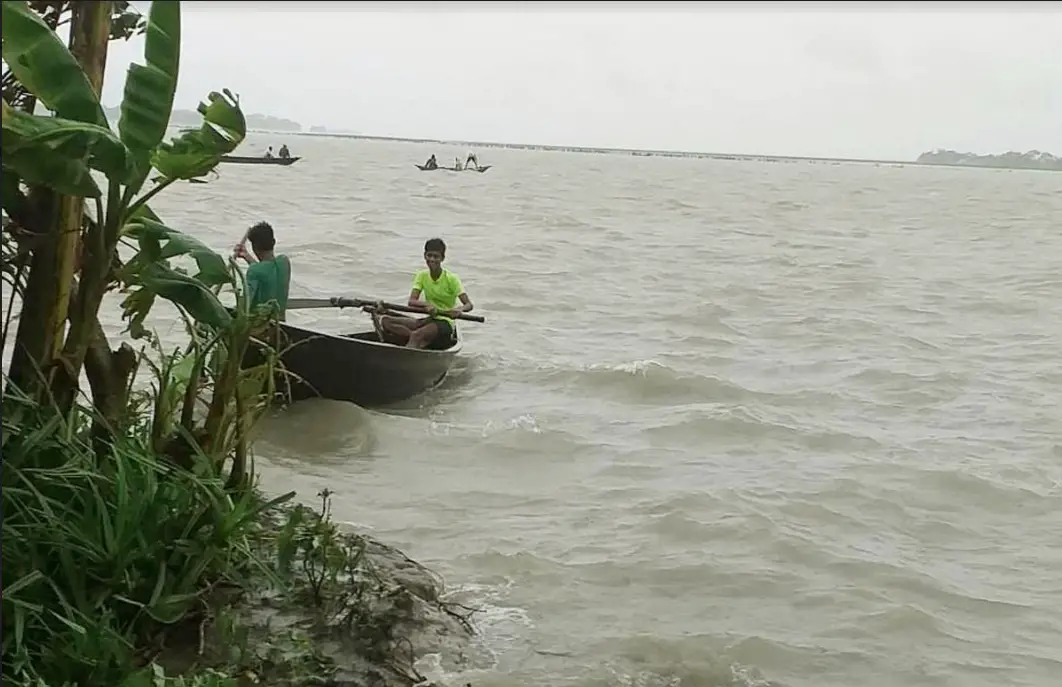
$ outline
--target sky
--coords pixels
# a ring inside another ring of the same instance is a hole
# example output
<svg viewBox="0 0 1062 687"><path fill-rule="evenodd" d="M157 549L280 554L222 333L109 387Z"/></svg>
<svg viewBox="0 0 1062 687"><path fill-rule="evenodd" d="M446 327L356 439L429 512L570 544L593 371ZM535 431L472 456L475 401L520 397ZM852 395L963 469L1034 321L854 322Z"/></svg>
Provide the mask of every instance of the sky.
<svg viewBox="0 0 1062 687"><path fill-rule="evenodd" d="M183 2L181 74L175 106L192 110L210 91L226 87L239 94L243 110L370 135L561 145L910 160L925 150L944 148L981 153L1036 149L1062 155L1062 3L936 3L433 3L302 2L213 2ZM103 102L117 105L129 60L142 61L142 39L111 43ZM133 2L145 14L151 3Z"/></svg>

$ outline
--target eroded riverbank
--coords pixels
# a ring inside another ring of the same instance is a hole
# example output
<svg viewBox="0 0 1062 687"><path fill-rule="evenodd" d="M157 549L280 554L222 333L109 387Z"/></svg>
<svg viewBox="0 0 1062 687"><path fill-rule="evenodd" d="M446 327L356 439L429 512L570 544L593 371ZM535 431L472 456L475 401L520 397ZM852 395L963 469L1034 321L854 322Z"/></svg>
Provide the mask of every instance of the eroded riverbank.
<svg viewBox="0 0 1062 687"><path fill-rule="evenodd" d="M171 632L154 661L168 675L182 675L195 680L195 685L262 684L298 687L313 685L353 685L359 687L401 687L437 685L419 672L416 663L429 654L458 669L476 654L471 618L475 610L444 599L445 589L438 576L394 547L331 521L329 493L321 492L316 509L301 503L264 514L254 541L254 558L262 564L246 589L217 587L209 610L201 615L197 624Z"/></svg>

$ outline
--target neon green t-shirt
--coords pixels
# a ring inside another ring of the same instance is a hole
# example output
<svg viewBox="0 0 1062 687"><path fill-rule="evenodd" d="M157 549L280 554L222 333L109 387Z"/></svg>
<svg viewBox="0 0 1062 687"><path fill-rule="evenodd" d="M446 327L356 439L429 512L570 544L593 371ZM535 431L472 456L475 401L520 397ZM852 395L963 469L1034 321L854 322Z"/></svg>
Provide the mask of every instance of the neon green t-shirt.
<svg viewBox="0 0 1062 687"><path fill-rule="evenodd" d="M457 305L459 297L464 291L463 286L458 276L454 273L444 269L437 280L433 279L428 269L423 269L416 273L413 280L412 288L421 292L421 298L434 306L441 311L449 311ZM438 318L453 324L452 318L439 315Z"/></svg>
<svg viewBox="0 0 1062 687"><path fill-rule="evenodd" d="M270 301L275 301L279 307L279 320L285 320L290 285L291 267L289 258L283 254L271 260L257 262L250 265L246 273L246 281L251 308L255 308Z"/></svg>

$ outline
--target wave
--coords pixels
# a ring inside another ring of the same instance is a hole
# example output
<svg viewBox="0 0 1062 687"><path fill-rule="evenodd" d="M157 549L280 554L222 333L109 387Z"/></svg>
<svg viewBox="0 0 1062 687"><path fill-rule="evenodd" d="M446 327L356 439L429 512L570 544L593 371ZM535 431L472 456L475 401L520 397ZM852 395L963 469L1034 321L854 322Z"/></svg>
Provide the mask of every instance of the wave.
<svg viewBox="0 0 1062 687"><path fill-rule="evenodd" d="M672 405L709 400L721 402L736 402L753 398L756 393L728 380L711 375L681 372L654 359L644 359L614 364L598 363L575 367L544 366L540 368L541 382L553 388L588 392L594 394L611 395L613 399L648 405Z"/></svg>
<svg viewBox="0 0 1062 687"><path fill-rule="evenodd" d="M351 458L371 456L376 448L378 439L371 412L352 404L318 399L309 399L287 407L270 411L255 428L256 451L268 455L271 461L278 464L309 465L346 464Z"/></svg>

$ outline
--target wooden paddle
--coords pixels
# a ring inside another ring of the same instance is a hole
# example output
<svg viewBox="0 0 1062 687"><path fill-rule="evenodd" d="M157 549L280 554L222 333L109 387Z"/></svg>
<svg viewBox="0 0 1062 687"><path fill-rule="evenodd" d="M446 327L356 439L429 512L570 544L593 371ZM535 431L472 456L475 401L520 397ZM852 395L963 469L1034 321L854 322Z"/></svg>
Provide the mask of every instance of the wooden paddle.
<svg viewBox="0 0 1062 687"><path fill-rule="evenodd" d="M340 297L332 297L330 298L293 298L288 300L287 309L291 310L298 309L336 308L356 307L360 308L381 306L387 310L402 313L426 315L424 311L409 306L381 301ZM460 313L454 319L480 323L485 323L484 316Z"/></svg>

